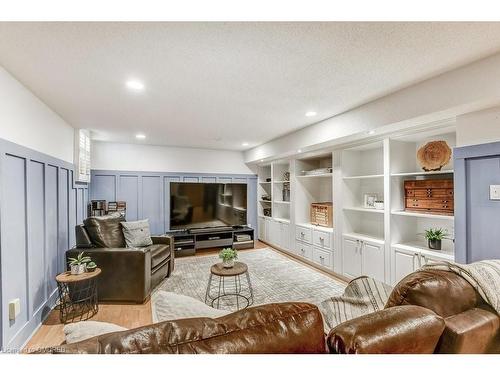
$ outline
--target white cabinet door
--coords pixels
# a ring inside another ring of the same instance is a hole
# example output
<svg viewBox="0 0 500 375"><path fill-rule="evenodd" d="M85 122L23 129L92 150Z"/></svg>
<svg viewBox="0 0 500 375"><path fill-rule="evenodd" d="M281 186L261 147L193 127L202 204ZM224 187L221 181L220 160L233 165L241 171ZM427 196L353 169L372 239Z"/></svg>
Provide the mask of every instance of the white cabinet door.
<svg viewBox="0 0 500 375"><path fill-rule="evenodd" d="M266 222L265 218L259 218L258 221L258 239L265 241L266 239L265 228L266 230Z"/></svg>
<svg viewBox="0 0 500 375"><path fill-rule="evenodd" d="M368 276L380 281L385 282L385 265L384 246L378 243L362 240L361 243L362 266L362 271L363 275Z"/></svg>
<svg viewBox="0 0 500 375"><path fill-rule="evenodd" d="M271 219L267 218L265 218L265 222L264 237L265 242L270 242L271 223Z"/></svg>
<svg viewBox="0 0 500 375"><path fill-rule="evenodd" d="M360 251L359 246L359 240L344 237L343 240L343 271L345 276L353 278L360 276L362 273L362 263Z"/></svg>
<svg viewBox="0 0 500 375"><path fill-rule="evenodd" d="M312 230L313 229L304 227L298 226L296 226L296 239L310 244L312 243Z"/></svg>
<svg viewBox="0 0 500 375"><path fill-rule="evenodd" d="M274 221L276 220L271 220L270 223L269 242L277 246L280 246L281 232L280 222Z"/></svg>
<svg viewBox="0 0 500 375"><path fill-rule="evenodd" d="M290 250L290 225L286 223L281 223L280 232L280 247L286 250Z"/></svg>
<svg viewBox="0 0 500 375"><path fill-rule="evenodd" d="M438 257L434 257L429 255L420 254L421 260L421 266L429 264L441 263L444 259L441 258L437 256Z"/></svg>
<svg viewBox="0 0 500 375"><path fill-rule="evenodd" d="M406 251L399 249L394 249L394 260L394 272L395 272L393 281L395 285L401 280L409 274L414 272L419 266L419 255L410 251Z"/></svg>

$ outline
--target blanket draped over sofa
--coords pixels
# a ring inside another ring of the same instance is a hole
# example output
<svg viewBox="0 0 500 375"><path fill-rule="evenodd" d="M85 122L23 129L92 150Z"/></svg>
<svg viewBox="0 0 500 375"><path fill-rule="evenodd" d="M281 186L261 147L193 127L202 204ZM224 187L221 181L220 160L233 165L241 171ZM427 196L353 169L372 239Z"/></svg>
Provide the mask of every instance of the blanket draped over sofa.
<svg viewBox="0 0 500 375"><path fill-rule="evenodd" d="M449 262L441 262L424 266L422 269L435 269L454 272L468 281L487 303L500 315L500 260L486 260L468 264L460 264Z"/></svg>

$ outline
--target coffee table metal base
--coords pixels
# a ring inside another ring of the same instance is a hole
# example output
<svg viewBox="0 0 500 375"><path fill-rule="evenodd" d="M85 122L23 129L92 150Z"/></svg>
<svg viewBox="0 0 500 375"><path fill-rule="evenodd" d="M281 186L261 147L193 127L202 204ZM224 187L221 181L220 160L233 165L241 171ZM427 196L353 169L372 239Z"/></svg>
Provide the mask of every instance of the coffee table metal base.
<svg viewBox="0 0 500 375"><path fill-rule="evenodd" d="M247 294L243 294L243 290L241 276L243 275L227 276L215 275L211 272L209 279L206 292L205 303L215 308L220 308L221 300L228 298L234 297L235 301L236 310L244 309L253 304L253 289L248 271L244 272L246 284ZM216 282L215 288L212 287L214 276L218 277L218 282ZM216 289L216 295L211 294L212 289Z"/></svg>

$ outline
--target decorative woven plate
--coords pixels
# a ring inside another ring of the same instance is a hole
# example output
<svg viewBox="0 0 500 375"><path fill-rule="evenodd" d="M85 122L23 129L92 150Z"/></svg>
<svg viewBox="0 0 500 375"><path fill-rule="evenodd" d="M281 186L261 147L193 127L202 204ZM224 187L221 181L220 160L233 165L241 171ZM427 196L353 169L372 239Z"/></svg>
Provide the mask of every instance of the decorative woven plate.
<svg viewBox="0 0 500 375"><path fill-rule="evenodd" d="M419 149L417 153L417 158L424 171L438 171L450 161L451 156L452 152L450 148L445 141L431 141L426 144Z"/></svg>

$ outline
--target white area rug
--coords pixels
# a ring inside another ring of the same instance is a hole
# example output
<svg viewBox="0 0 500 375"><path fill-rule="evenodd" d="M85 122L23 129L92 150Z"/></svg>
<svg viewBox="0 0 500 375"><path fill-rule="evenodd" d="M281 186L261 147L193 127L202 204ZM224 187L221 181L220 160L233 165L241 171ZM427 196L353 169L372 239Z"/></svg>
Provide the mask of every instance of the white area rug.
<svg viewBox="0 0 500 375"><path fill-rule="evenodd" d="M248 265L251 281L253 286L254 302L253 306L262 304L278 302L308 302L318 305L326 299L335 296L340 296L344 291L346 285L270 249L266 248L261 250L240 252L238 260ZM200 301L204 301L211 266L221 261L216 254L212 256L206 256L179 258L175 259L175 269L172 275L156 288L151 297L153 313L157 320L161 320L162 310L166 305L162 303L162 290L192 297ZM222 301L219 309L236 310L230 303ZM212 284L216 288L216 276ZM242 283L244 288L246 284L242 276ZM217 291L213 288L212 293Z"/></svg>

